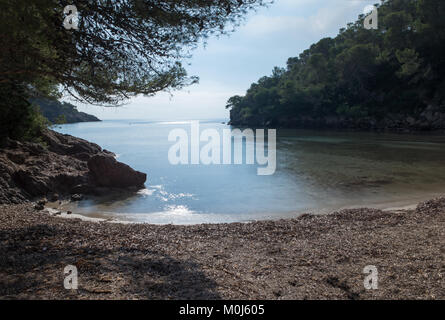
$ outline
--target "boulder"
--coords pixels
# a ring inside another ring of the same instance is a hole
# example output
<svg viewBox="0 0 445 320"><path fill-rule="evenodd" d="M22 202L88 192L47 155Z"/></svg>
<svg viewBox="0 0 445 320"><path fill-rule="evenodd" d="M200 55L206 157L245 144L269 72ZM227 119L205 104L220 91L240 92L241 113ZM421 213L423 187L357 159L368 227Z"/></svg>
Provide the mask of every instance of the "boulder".
<svg viewBox="0 0 445 320"><path fill-rule="evenodd" d="M94 184L100 187L116 188L141 187L143 186L147 178L146 174L135 170L123 163L117 161L113 156L106 154L98 154L89 159L88 163L89 173Z"/></svg>

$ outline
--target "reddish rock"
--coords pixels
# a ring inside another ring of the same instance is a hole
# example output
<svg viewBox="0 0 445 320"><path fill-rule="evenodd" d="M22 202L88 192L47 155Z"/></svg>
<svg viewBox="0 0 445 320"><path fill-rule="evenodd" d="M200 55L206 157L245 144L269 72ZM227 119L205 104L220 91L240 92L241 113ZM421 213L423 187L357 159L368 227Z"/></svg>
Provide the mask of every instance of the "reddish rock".
<svg viewBox="0 0 445 320"><path fill-rule="evenodd" d="M146 175L132 169L128 166L115 160L113 153L103 150L97 145L81 139L49 130L45 130L42 134L42 139L45 143L44 145L26 142L22 143L8 139L0 147L0 204L20 203L40 197L49 197L54 194L67 195L79 193L84 194L96 194L96 189L114 188L142 187L146 179Z"/></svg>
<svg viewBox="0 0 445 320"><path fill-rule="evenodd" d="M119 188L138 187L142 187L146 180L146 174L136 171L127 165L116 160L113 156L106 154L99 154L92 157L88 162L88 166L93 183L100 187Z"/></svg>

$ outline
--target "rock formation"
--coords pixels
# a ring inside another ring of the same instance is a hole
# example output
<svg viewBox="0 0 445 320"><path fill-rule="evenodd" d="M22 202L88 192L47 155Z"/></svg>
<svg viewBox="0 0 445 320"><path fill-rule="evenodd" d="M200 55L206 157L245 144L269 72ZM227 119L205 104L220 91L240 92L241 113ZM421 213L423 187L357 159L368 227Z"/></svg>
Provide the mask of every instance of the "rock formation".
<svg viewBox="0 0 445 320"><path fill-rule="evenodd" d="M114 154L101 148L97 145L76 137L65 135L49 130L44 130L42 137L43 143L39 144L27 142L23 143L7 139L0 148L0 203L21 203L30 200L44 197L56 199L60 196L70 196L74 194L97 194L105 189L128 188L141 188L146 180L146 174L134 170L127 165L116 161Z"/></svg>

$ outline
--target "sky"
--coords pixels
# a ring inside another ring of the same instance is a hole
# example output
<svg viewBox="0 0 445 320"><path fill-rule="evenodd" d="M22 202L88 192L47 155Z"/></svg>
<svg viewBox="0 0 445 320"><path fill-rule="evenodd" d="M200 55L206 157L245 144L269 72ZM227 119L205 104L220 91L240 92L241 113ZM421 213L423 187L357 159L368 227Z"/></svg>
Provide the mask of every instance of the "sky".
<svg viewBox="0 0 445 320"><path fill-rule="evenodd" d="M379 2L376 0L277 0L267 8L261 8L249 14L238 29L228 36L208 39L205 47L202 45L193 52L193 57L184 64L189 75L196 75L201 79L198 84L170 93L162 92L153 97L139 96L127 102L124 106L112 108L84 105L69 101L77 106L79 110L95 115L103 120L121 119L166 120L184 120L229 119L229 112L225 108L227 100L234 95L244 95L249 86L263 76L270 75L274 66L285 67L288 58L297 56L312 44L325 37L335 37L338 33L339 29L356 20L358 16L369 10L369 5Z"/></svg>

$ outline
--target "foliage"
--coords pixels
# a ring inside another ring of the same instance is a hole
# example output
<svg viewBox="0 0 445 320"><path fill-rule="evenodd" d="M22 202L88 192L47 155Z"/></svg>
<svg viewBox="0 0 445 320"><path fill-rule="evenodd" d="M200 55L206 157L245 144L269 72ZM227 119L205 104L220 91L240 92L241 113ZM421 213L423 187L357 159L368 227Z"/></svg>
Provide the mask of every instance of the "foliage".
<svg viewBox="0 0 445 320"><path fill-rule="evenodd" d="M74 1L79 13L79 30L68 30L63 27L65 5L73 5L71 0L0 0L0 97L2 101L0 112L15 110L17 115L10 114L1 120L8 123L14 119L16 125L23 125L18 121L29 108L26 100L35 97L60 97L61 90L86 103L105 105L117 105L138 94L151 95L163 90L178 89L196 82L198 78L187 76L181 62L201 40L212 34L228 33L230 27L235 27L246 12L266 3L267 0L81 0ZM8 134L11 130L2 128L2 132Z"/></svg>
<svg viewBox="0 0 445 320"><path fill-rule="evenodd" d="M0 96L7 95L9 94L6 104L3 98L0 102L1 117L0 118L0 139L7 137L14 139L29 140L36 140L42 129L46 127L49 123L48 120L39 113L35 106L21 96L12 94L9 90L8 86L4 85L0 87Z"/></svg>
<svg viewBox="0 0 445 320"><path fill-rule="evenodd" d="M53 123L57 125L64 124L68 123L67 122L66 117L65 115L59 115L54 121Z"/></svg>
<svg viewBox="0 0 445 320"><path fill-rule="evenodd" d="M54 99L45 99L39 98L37 99L31 99L32 103L38 106L39 112L45 117L53 124L59 124L70 123L83 122L100 121L99 119L92 115L87 114L83 112L79 112L76 106L66 102L60 102Z"/></svg>
<svg viewBox="0 0 445 320"><path fill-rule="evenodd" d="M355 22L342 29L336 37L323 39L296 57L288 59L286 70L275 68L271 76L261 78L257 83L252 84L244 97L237 96L230 98L226 106L231 110L231 123L236 124L246 124L263 125L268 123L277 125L298 123L298 119L306 118L326 120L330 117L357 119L369 118L381 119L391 114L413 115L419 113L429 105L445 106L445 55L445 3L440 0L387 0L378 5L379 23L379 30L366 30L363 26L364 15Z"/></svg>

